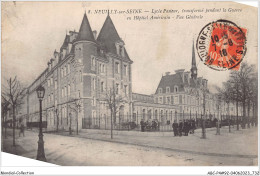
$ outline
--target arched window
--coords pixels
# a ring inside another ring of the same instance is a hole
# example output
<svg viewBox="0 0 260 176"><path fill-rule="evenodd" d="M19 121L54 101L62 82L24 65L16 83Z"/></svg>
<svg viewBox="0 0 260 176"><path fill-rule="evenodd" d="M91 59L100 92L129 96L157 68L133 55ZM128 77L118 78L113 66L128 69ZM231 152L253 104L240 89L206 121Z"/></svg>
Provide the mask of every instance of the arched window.
<svg viewBox="0 0 260 176"><path fill-rule="evenodd" d="M177 94L178 90L178 86L174 86L174 90Z"/></svg>

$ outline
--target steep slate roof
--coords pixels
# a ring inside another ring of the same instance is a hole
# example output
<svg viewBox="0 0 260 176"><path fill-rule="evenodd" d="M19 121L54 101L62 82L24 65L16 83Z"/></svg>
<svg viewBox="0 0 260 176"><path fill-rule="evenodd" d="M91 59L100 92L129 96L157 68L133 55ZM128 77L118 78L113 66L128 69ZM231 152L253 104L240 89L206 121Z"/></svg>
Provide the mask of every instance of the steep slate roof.
<svg viewBox="0 0 260 176"><path fill-rule="evenodd" d="M184 82L181 77L181 76L182 75L177 73L175 74L162 76L162 77L156 91L156 93L160 93L158 92L158 88L162 88L162 92L165 93L166 93L166 87L170 87L170 91L173 92L174 88L174 86L178 86L179 91L184 91L184 86L192 87L193 88L197 88L198 86L198 79L196 79L188 78L189 79L189 84L187 78L186 78L184 78Z"/></svg>
<svg viewBox="0 0 260 176"><path fill-rule="evenodd" d="M170 89L171 93L174 89L174 86L177 85L179 90L179 91L183 91L184 89L184 83L182 79L180 74L171 74L173 75L168 75L162 76L162 77L159 84L157 89L156 92L157 94L158 92L158 88L162 88L163 93L167 92L166 91L166 87L170 87Z"/></svg>
<svg viewBox="0 0 260 176"><path fill-rule="evenodd" d="M86 14L87 13L85 13L82 21L78 35L76 41L89 41L96 42L91 28L87 17Z"/></svg>
<svg viewBox="0 0 260 176"><path fill-rule="evenodd" d="M70 39L69 35L66 34L64 41L61 47L61 49L66 49L67 48L69 41L70 43L69 39Z"/></svg>
<svg viewBox="0 0 260 176"><path fill-rule="evenodd" d="M111 17L110 19L109 13L105 21L97 38L98 43L103 46L106 50L106 52L109 52L113 54L117 55L116 47L115 43L121 40L121 39L113 23ZM126 59L130 61L131 61L125 49L124 47L125 57Z"/></svg>

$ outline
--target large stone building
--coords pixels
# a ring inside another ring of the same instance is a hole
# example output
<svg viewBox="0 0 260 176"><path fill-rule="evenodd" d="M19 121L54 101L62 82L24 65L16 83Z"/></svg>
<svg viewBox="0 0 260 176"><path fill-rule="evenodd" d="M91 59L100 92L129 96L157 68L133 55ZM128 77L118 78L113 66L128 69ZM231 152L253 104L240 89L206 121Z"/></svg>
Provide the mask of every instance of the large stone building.
<svg viewBox="0 0 260 176"><path fill-rule="evenodd" d="M46 92L43 101L43 118L44 126L49 130L68 130L70 126L75 129L77 125L79 129L84 128L109 128L110 110L107 101L109 91L114 90L115 94L122 98L117 115L116 121L121 123L128 121L133 121L140 124L140 119L133 117L132 80L132 73L131 66L133 62L129 57L125 47L125 43L119 36L109 14L108 15L98 35L96 31L92 31L86 14L85 13L80 27L79 32L71 31L66 35L63 43L59 51L54 50L53 57L48 61L48 66L42 73L28 88L28 93L26 97L26 104L23 105L23 117L26 115L26 122L31 125L36 124L39 120L39 102L36 92L36 88L41 85L45 88ZM160 108L176 111L179 107L159 104ZM135 101L136 103L135 107L137 109L139 101ZM80 104L80 108L76 109L76 104ZM149 106L155 107L155 104L151 103ZM143 102L140 106L145 104Z"/></svg>
<svg viewBox="0 0 260 176"><path fill-rule="evenodd" d="M84 128L94 128L109 129L110 125L111 113L108 102L108 96L111 91L115 93L120 99L115 120L116 124L127 122L133 122L140 124L141 119L148 120L153 120L157 119L161 125L169 125L175 120L191 118L200 118L203 113L203 102L205 94L205 112L207 118L218 118L222 114L236 114L236 110L234 105L227 106L223 101L218 102L218 97L210 92L208 88L208 80L198 77L194 47L192 49L192 64L190 72L183 69L176 70L175 75L168 72L162 76L154 95L145 95L136 93L132 93L132 71L131 67L133 63L128 54L125 48L125 44L118 34L109 14L106 19L98 35L96 31L93 32L85 13L79 31L71 31L66 35L59 52L55 50L47 65L47 67L33 83L28 88L26 97L17 118L24 119L26 124L37 128L39 120L39 101L37 97L36 90L39 85L42 85L46 90L43 102L43 122L45 128L50 131L59 130L68 130L71 125L73 130Z"/></svg>
<svg viewBox="0 0 260 176"><path fill-rule="evenodd" d="M167 104L178 105L182 114L182 118L186 119L193 118L201 118L201 115L204 114L204 109L203 105L205 100L205 112L206 118L212 119L215 118L221 118L220 115L236 115L236 106L232 103L227 104L222 100L220 100L218 96L210 91L208 85L208 80L202 77L198 77L198 70L196 64L194 45L192 47L192 60L190 72L183 69L176 70L174 74L167 72L162 77L154 95L154 99L155 103L163 104ZM239 110L239 114L241 114L241 110Z"/></svg>

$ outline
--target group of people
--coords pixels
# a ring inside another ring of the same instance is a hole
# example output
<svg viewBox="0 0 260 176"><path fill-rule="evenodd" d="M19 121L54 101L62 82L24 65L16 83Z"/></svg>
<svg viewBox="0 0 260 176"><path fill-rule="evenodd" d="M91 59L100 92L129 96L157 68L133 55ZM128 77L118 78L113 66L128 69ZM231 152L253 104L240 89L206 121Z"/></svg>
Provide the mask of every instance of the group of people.
<svg viewBox="0 0 260 176"><path fill-rule="evenodd" d="M158 120L154 120L150 121L146 120L148 121L144 121L143 118L140 123L142 133L143 132L146 130L150 131L152 130L154 131L159 129L159 124Z"/></svg>
<svg viewBox="0 0 260 176"><path fill-rule="evenodd" d="M194 130L196 129L195 120L191 119L192 120L183 120L185 121L180 120L179 123L177 123L176 119L172 125L174 136L182 136L184 132L184 136L188 136L189 132L190 134L194 134Z"/></svg>

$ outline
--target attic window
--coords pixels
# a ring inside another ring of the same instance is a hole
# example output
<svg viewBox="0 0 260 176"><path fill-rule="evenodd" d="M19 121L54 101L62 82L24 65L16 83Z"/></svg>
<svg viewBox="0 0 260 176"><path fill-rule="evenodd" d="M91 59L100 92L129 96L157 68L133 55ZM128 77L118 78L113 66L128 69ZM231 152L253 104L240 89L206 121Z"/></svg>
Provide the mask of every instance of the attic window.
<svg viewBox="0 0 260 176"><path fill-rule="evenodd" d="M117 50L117 54L120 56L124 57L125 56L124 49L124 44L121 42L120 42L116 44Z"/></svg>
<svg viewBox="0 0 260 176"><path fill-rule="evenodd" d="M162 88L159 88L158 91L160 93L162 93Z"/></svg>
<svg viewBox="0 0 260 176"><path fill-rule="evenodd" d="M170 93L170 87L166 87L166 93Z"/></svg>
<svg viewBox="0 0 260 176"><path fill-rule="evenodd" d="M178 86L175 86L174 89L174 90L177 94L178 90Z"/></svg>

